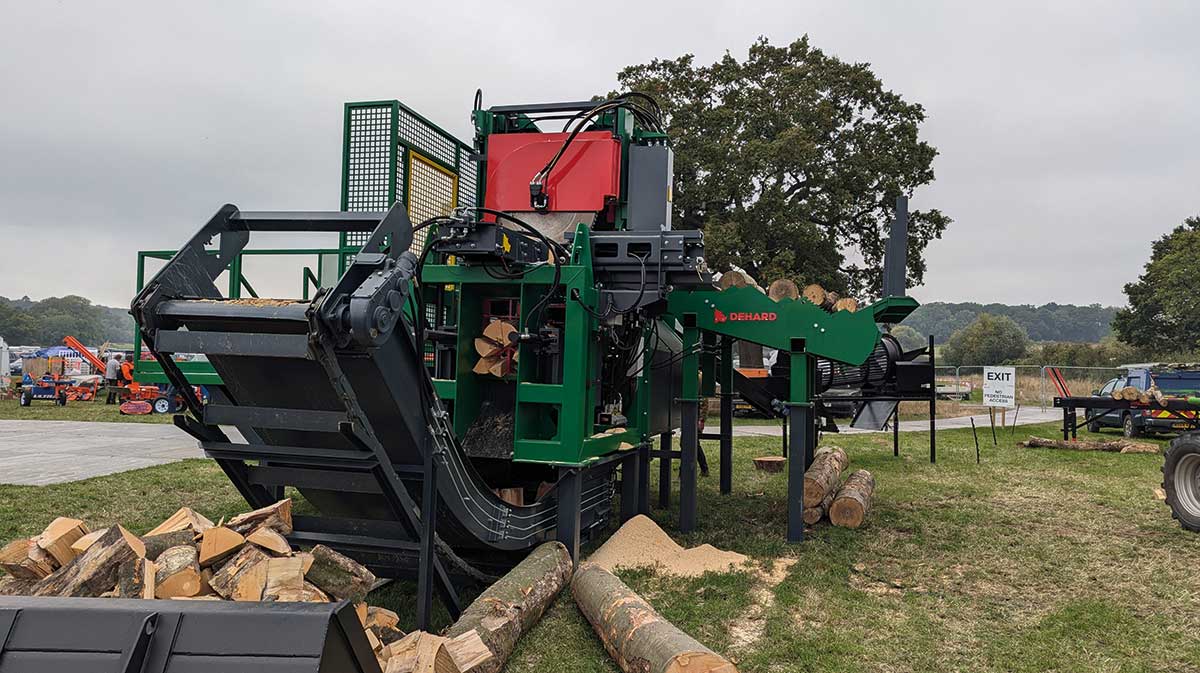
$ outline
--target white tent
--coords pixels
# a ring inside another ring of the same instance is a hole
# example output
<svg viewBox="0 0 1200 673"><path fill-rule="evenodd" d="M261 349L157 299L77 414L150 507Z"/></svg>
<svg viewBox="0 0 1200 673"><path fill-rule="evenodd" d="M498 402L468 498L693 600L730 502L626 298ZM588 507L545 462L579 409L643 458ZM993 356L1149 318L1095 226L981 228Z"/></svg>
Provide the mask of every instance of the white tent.
<svg viewBox="0 0 1200 673"><path fill-rule="evenodd" d="M0 378L9 377L10 368L9 349L7 344L1 336L0 339Z"/></svg>

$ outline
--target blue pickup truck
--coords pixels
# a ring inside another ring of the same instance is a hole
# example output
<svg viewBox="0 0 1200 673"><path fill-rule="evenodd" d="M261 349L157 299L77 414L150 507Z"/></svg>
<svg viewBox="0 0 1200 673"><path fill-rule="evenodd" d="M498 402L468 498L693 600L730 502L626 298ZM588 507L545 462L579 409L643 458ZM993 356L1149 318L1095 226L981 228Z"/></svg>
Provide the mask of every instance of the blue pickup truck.
<svg viewBox="0 0 1200 673"><path fill-rule="evenodd" d="M1099 390L1093 391L1093 395L1109 397L1114 390L1129 386L1145 391L1155 384L1166 397L1200 396L1200 371L1164 369L1154 370L1147 368L1130 368L1125 375L1110 380ZM1124 436L1132 438L1145 433L1176 432L1190 428L1189 424L1166 412L1147 409L1131 409L1119 413L1115 412L1098 417L1088 424L1089 431L1098 432L1104 427L1116 427L1122 429ZM1194 412L1181 412L1188 415Z"/></svg>

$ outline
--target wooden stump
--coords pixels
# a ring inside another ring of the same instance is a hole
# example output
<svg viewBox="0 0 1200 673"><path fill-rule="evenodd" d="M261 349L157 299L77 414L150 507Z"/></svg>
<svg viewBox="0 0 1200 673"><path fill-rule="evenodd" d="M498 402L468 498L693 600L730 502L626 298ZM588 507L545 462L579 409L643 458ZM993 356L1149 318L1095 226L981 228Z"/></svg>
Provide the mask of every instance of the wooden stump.
<svg viewBox="0 0 1200 673"><path fill-rule="evenodd" d="M557 542L548 542L537 547L519 564L482 593L463 613L459 620L444 633L449 637L455 638L474 631L485 644L493 656L489 661L478 663L469 669L472 673L495 673L503 668L520 637L539 621L544 611L570 580L574 564L565 546Z"/></svg>
<svg viewBox="0 0 1200 673"><path fill-rule="evenodd" d="M842 449L834 447L818 450L814 456L813 463L806 472L804 478L804 507L809 508L819 506L829 492L836 489L842 473L849 466L849 459Z"/></svg>
<svg viewBox="0 0 1200 673"><path fill-rule="evenodd" d="M861 526L870 508L875 487L875 480L872 474L866 470L857 470L848 477L845 483L834 498L829 508L829 519L834 525L847 528L857 528Z"/></svg>
<svg viewBox="0 0 1200 673"><path fill-rule="evenodd" d="M752 459L756 470L775 473L782 472L786 464L786 458L779 456L764 456Z"/></svg>
<svg viewBox="0 0 1200 673"><path fill-rule="evenodd" d="M709 649L664 619L647 603L611 573L593 564L585 563L577 571L571 585L573 595L581 611L591 624L611 657L625 673L695 673L715 671L722 673L736 673L736 667L729 661Z"/></svg>

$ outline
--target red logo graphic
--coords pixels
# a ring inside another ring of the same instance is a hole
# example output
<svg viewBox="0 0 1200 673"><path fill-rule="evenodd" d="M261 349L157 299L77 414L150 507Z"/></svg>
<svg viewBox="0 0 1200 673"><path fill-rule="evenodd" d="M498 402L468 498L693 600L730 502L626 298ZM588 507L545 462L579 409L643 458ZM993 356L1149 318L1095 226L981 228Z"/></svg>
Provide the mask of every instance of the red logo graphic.
<svg viewBox="0 0 1200 673"><path fill-rule="evenodd" d="M718 324L730 321L773 321L777 320L777 314L774 312L733 312L726 314L719 309L714 308L714 324Z"/></svg>

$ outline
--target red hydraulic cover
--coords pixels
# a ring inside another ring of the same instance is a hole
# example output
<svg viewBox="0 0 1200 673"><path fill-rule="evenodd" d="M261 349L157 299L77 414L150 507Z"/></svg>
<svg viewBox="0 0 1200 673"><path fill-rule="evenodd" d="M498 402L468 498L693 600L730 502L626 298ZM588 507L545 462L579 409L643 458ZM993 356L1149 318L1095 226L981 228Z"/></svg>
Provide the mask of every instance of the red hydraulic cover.
<svg viewBox="0 0 1200 673"><path fill-rule="evenodd" d="M605 209L606 199L618 197L620 178L620 142L607 131L591 131L578 134L550 173L546 186L550 211L569 212L597 212ZM505 211L531 211L529 184L534 174L541 170L560 148L569 133L512 133L508 134L493 134L488 137L485 200L485 207Z"/></svg>

